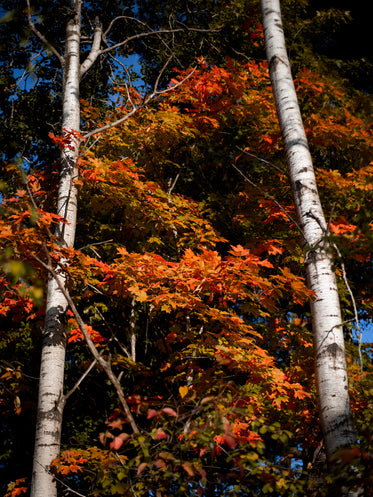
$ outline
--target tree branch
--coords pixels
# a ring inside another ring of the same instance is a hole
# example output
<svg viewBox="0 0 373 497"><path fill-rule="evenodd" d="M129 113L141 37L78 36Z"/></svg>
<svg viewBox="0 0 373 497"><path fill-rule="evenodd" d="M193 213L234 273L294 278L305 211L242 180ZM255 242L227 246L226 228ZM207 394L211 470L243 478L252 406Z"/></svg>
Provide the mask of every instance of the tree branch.
<svg viewBox="0 0 373 497"><path fill-rule="evenodd" d="M106 130L110 129L123 123L136 113L139 110L143 108L154 98L159 95L172 91L183 83L192 76L195 71L194 67L189 74L175 85L168 88L164 90L157 90L156 88L159 82L159 77L158 77L154 88L152 93L139 105L135 107L128 113L123 117L113 122L101 127L95 129L85 134L82 138L86 139L96 134ZM165 69L163 68L161 72Z"/></svg>
<svg viewBox="0 0 373 497"><path fill-rule="evenodd" d="M80 497L88 497L76 491L69 486L62 480L55 475L55 474L51 472L49 468L44 466L37 460L36 459L37 464L39 464L43 469L46 473L53 477L53 479L54 479L64 486L68 491Z"/></svg>
<svg viewBox="0 0 373 497"><path fill-rule="evenodd" d="M35 258L53 277L58 285L68 304L86 341L87 345L95 360L98 362L105 372L116 391L124 411L131 426L133 433L139 434L139 430L130 410L123 393L119 380L114 374L109 364L98 352L85 326L84 322L79 313L68 291L51 265L50 256L46 247L44 245L48 260L48 264L47 264L39 258L35 256Z"/></svg>
<svg viewBox="0 0 373 497"><path fill-rule="evenodd" d="M102 25L98 18L96 18L96 25L93 37L93 40L91 50L89 54L80 67L80 77L82 77L84 73L88 71L101 53L100 49L102 37Z"/></svg>
<svg viewBox="0 0 373 497"><path fill-rule="evenodd" d="M135 40L149 36L164 34L168 34L187 31L194 32L218 32L218 30L207 30L195 28L174 28L176 29L160 30L152 30L146 33L142 33L130 36L127 39L117 43L107 48L100 51L100 54L106 53L110 51L114 50L125 45L131 41ZM151 29L147 25L146 28ZM105 34L106 36L106 31Z"/></svg>
<svg viewBox="0 0 373 497"><path fill-rule="evenodd" d="M244 149L239 148L241 147L236 146L237 150L238 150L244 154L261 162L275 169L281 173L283 174L286 173L286 169L285 171L280 168L274 164L264 159L263 159L256 155L251 153Z"/></svg>
<svg viewBox="0 0 373 497"><path fill-rule="evenodd" d="M343 261L341 253L336 243L332 242L333 246L339 258L342 271L343 280L349 293L353 308L354 312L354 320L351 320L356 322L356 326L358 331L357 335L358 341L358 351L360 366L360 380L362 383L363 377L363 360L361 348L362 342L362 337L363 335L361 330L357 307L354 295L348 281L344 262Z"/></svg>
<svg viewBox="0 0 373 497"><path fill-rule="evenodd" d="M36 27L33 21L32 22L31 9L30 2L31 1L27 0L27 11L28 23L31 29L34 33L43 43L47 48L51 50L54 55L58 58L61 64L62 67L64 63L64 58L57 50L46 38Z"/></svg>
<svg viewBox="0 0 373 497"><path fill-rule="evenodd" d="M236 165L232 163L232 167L243 176L243 177L249 184L263 193L263 195L271 200L281 209L291 222L295 224L300 233L304 236L303 232L301 228L297 222L293 218L272 195L269 194L264 190L249 179Z"/></svg>

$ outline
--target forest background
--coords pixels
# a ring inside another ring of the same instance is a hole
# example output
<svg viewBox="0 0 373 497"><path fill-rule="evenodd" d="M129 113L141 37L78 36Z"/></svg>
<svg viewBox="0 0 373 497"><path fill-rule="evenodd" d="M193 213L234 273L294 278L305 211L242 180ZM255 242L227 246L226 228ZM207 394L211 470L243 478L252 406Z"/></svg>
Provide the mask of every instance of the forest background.
<svg viewBox="0 0 373 497"><path fill-rule="evenodd" d="M335 263L342 303L351 399L360 445L344 451L336 468L328 468L317 458L322 448L315 389L309 302L313 297L305 285L301 239L297 227L266 63L258 2L237 0L218 2L136 2L134 6L111 2L96 7L87 2L82 13L88 35L94 34L96 14L106 29L117 15L127 18L110 36L113 44L125 36L131 40L112 58L102 55L81 83L81 138L78 218L75 249L61 247L53 233L60 218L55 214L59 150L77 138L61 134L61 76L56 55L30 28L26 2L3 2L4 15L0 26L1 58L2 169L0 346L1 350L1 425L0 489L9 497L30 492L42 333L44 327L47 267L51 261L65 273L68 291L98 351L119 379L131 415L124 413L113 387L88 350L75 313L70 310L67 319L67 347L61 457L51 467L60 495L262 495L327 495L346 484L359 485L368 495L372 480L372 344L360 342L357 318L368 324L372 318L372 63L368 19L358 2L283 1L282 6L288 50L331 238L338 248ZM33 23L54 47L64 42L64 30L69 11L64 2L38 2L32 3ZM359 478L347 472L350 463L359 468Z"/></svg>

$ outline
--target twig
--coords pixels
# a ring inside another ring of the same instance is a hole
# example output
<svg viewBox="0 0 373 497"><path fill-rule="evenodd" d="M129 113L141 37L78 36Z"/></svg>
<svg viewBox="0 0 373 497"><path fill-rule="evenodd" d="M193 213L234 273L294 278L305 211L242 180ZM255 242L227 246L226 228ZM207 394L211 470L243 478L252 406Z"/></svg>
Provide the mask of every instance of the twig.
<svg viewBox="0 0 373 497"><path fill-rule="evenodd" d="M131 355L127 349L116 337L116 336L111 327L107 322L104 316L101 312L97 306L95 306L95 309L98 314L109 330L112 336L111 339L115 341L126 355L129 359L131 359Z"/></svg>
<svg viewBox="0 0 373 497"><path fill-rule="evenodd" d="M3 361L2 361L4 365L0 364L0 368L4 369L5 370L10 370L14 372L14 373L18 373L22 375L23 377L35 380L40 380L40 377L36 377L29 375L25 373L20 370L14 369L13 367L6 365L7 364Z"/></svg>
<svg viewBox="0 0 373 497"><path fill-rule="evenodd" d="M91 247L100 245L108 243L113 242L113 239L109 239L107 240L106 240L99 242L92 243L84 246L78 249L77 250L81 251L87 248L91 248Z"/></svg>
<svg viewBox="0 0 373 497"><path fill-rule="evenodd" d="M363 336L360 325L356 303L354 296L348 281L344 262L343 261L341 253L338 247L334 241L333 246L340 260L340 264L341 266L343 279L351 299L352 304L354 312L354 321L356 322L356 326L358 331L357 335L358 341L358 351L360 366L360 381L363 382L363 360L361 347L362 345L362 336Z"/></svg>
<svg viewBox="0 0 373 497"><path fill-rule="evenodd" d="M173 182L172 182L170 177L169 184L169 188L167 192L168 195L170 196L179 178L180 174L181 173L177 173L177 174Z"/></svg>
<svg viewBox="0 0 373 497"><path fill-rule="evenodd" d="M31 10L30 1L26 0L27 2L27 12L28 22L31 29L34 33L52 52L59 60L61 64L62 67L64 63L64 58L57 50L46 38L35 26L34 22L32 21Z"/></svg>
<svg viewBox="0 0 373 497"><path fill-rule="evenodd" d="M78 389L80 385L83 381L88 375L97 363L98 362L95 358L87 369L81 376L79 379L71 389L64 396L64 402L66 402L71 395Z"/></svg>
<svg viewBox="0 0 373 497"><path fill-rule="evenodd" d="M71 492L80 497L88 497L76 491L69 486L59 478L53 473L52 473L48 467L42 465L39 461L35 459L36 463L40 465L45 472L50 475L57 481L61 484Z"/></svg>
<svg viewBox="0 0 373 497"><path fill-rule="evenodd" d="M159 91L155 89L141 104L135 107L123 117L113 122L101 127L95 129L83 135L83 139L86 139L96 134L101 132L112 128L121 124L127 120L132 116L139 110L147 106L150 101L157 96L174 90L179 86L183 84L186 80L190 78L195 71L193 68L189 74L184 78L180 81L174 85L164 90Z"/></svg>
<svg viewBox="0 0 373 497"><path fill-rule="evenodd" d="M274 164L256 155L251 153L244 149L239 148L241 147L236 146L237 150L238 150L246 155L247 155L267 165L268 165L283 174L284 172L283 170Z"/></svg>
<svg viewBox="0 0 373 497"><path fill-rule="evenodd" d="M95 144L99 141L101 137L99 135L88 147L84 146L83 146L81 151L78 157L77 163L78 161L78 160L86 154L91 148L95 146Z"/></svg>
<svg viewBox="0 0 373 497"><path fill-rule="evenodd" d="M131 357L132 362L136 362L136 335L135 328L136 324L135 311L135 306L136 300L134 297L131 302L130 321L129 323L130 333Z"/></svg>
<svg viewBox="0 0 373 497"><path fill-rule="evenodd" d="M291 222L295 224L299 231L305 239L304 233L299 225L273 196L269 194L264 190L249 179L234 163L231 163L232 167L243 176L244 179L252 186L260 191L263 195L271 200L281 209Z"/></svg>
<svg viewBox="0 0 373 497"><path fill-rule="evenodd" d="M133 35L124 40L113 45L107 48L100 51L100 54L106 53L112 50L114 50L128 43L133 40L155 35L168 34L172 34L180 32L192 32L211 33L215 33L219 31L217 30L194 28L184 27L186 28L177 28L165 30L166 29L157 30L153 30L147 25L143 22L137 19L132 17L123 16L119 16L110 23L110 26L104 33L105 37L110 30L112 25L116 20L121 19L130 19L135 21L143 25L147 29L149 29L149 32Z"/></svg>

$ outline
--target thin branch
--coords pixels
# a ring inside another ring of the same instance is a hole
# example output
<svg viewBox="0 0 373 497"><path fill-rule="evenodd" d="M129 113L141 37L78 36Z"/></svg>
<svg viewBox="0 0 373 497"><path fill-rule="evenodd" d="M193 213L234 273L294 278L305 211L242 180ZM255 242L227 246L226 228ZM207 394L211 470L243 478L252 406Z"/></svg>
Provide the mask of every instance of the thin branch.
<svg viewBox="0 0 373 497"><path fill-rule="evenodd" d="M80 385L83 381L89 374L97 363L98 362L95 358L87 369L81 376L77 382L75 384L64 396L64 402L66 402L71 395L78 389Z"/></svg>
<svg viewBox="0 0 373 497"><path fill-rule="evenodd" d="M111 340L115 341L128 358L131 359L131 355L125 346L116 338L116 334L113 331L111 327L97 306L95 306L95 309L98 314L109 330L111 334L112 335Z"/></svg>
<svg viewBox="0 0 373 497"><path fill-rule="evenodd" d="M5 370L11 370L12 372L21 374L23 377L35 380L40 380L40 377L36 377L29 375L25 373L20 370L15 369L12 367L7 365L5 361L2 361L4 365L0 364L0 368L4 369Z"/></svg>
<svg viewBox="0 0 373 497"><path fill-rule="evenodd" d="M169 187L167 192L167 196L168 195L170 196L180 176L180 172L179 174L178 172L173 182L172 182L170 177L169 183Z"/></svg>
<svg viewBox="0 0 373 497"><path fill-rule="evenodd" d="M30 1L26 0L27 2L27 12L28 22L31 29L34 33L44 44L47 48L51 50L54 55L58 58L61 64L62 67L64 63L64 58L57 50L45 37L36 27L32 19Z"/></svg>
<svg viewBox="0 0 373 497"><path fill-rule="evenodd" d="M181 85L188 79L192 76L196 69L194 67L189 74L184 78L180 81L174 85L169 87L164 90L157 91L156 89L139 105L135 107L123 117L113 122L101 127L95 129L83 135L83 139L86 139L96 134L106 130L110 129L123 123L135 114L139 110L145 107L155 97L160 95L174 90Z"/></svg>
<svg viewBox="0 0 373 497"><path fill-rule="evenodd" d="M134 433L138 434L139 430L127 403L118 378L114 374L109 363L99 354L85 326L84 322L79 313L68 291L65 287L60 278L51 265L50 256L48 251L44 244L44 246L48 260L48 264L44 263L41 259L35 256L35 258L45 269L49 271L57 283L69 306L85 339L88 347L93 356L101 366L105 372L115 389L131 427Z"/></svg>
<svg viewBox="0 0 373 497"><path fill-rule="evenodd" d="M172 91L180 86L193 75L196 70L196 68L192 68L190 73L186 74L188 75L182 79L172 86L169 87L163 90L158 91L157 90L156 95L159 95Z"/></svg>
<svg viewBox="0 0 373 497"><path fill-rule="evenodd" d="M80 385L83 381L88 375L97 363L98 362L95 358L87 369L81 376L72 388L70 389L68 393L63 396L63 401L66 402L71 395L78 389ZM109 340L107 345L115 338L113 337ZM105 348L100 353L101 357L104 352L105 352Z"/></svg>
<svg viewBox="0 0 373 497"><path fill-rule="evenodd" d="M133 88L133 87L130 75L127 67L121 61L111 54L107 54L119 65L121 66L127 77L129 83L125 83L125 87L127 95L127 98L130 103L132 107L136 107L132 100L132 98L129 91L129 88ZM113 75L113 77L112 82L115 83L114 72L112 69Z"/></svg>
<svg viewBox="0 0 373 497"><path fill-rule="evenodd" d="M77 250L81 251L87 248L91 248L91 247L100 245L108 243L113 242L113 239L110 239L99 242L97 242L90 244L86 245L78 249Z"/></svg>
<svg viewBox="0 0 373 497"><path fill-rule="evenodd" d="M153 90L153 93L157 92L158 94L158 88L160 80L169 63L170 63L173 57L173 55L171 55L165 63L159 73L155 82Z"/></svg>
<svg viewBox="0 0 373 497"><path fill-rule="evenodd" d="M356 302L351 288L348 281L344 262L343 261L341 253L337 245L333 241L333 246L340 260L340 264L341 266L343 279L351 299L352 304L354 312L354 321L356 322L356 326L358 331L357 335L358 341L358 351L360 366L360 375L361 383L363 380L363 364L362 349L361 351L362 345L362 336L363 336L360 325Z"/></svg>
<svg viewBox="0 0 373 497"><path fill-rule="evenodd" d="M293 218L282 206L273 196L269 194L264 190L249 179L236 165L232 163L232 167L243 176L244 179L252 186L260 191L266 197L273 201L282 211L288 218L292 223L294 223L297 228L304 238L304 234L301 228L297 222Z"/></svg>
<svg viewBox="0 0 373 497"><path fill-rule="evenodd" d="M48 467L44 466L37 460L35 460L37 464L39 464L47 474L51 476L57 481L71 492L76 495L80 497L88 497L76 491L66 484L64 481L59 478L53 473L52 473Z"/></svg>
<svg viewBox="0 0 373 497"><path fill-rule="evenodd" d="M93 148L100 139L100 136L96 138L90 145L86 147L85 145L83 146L80 153L79 154L77 161L84 156L87 152Z"/></svg>
<svg viewBox="0 0 373 497"><path fill-rule="evenodd" d="M284 172L282 169L270 162L264 159L263 159L256 155L251 153L244 149L239 148L241 147L236 146L237 150L238 150L246 155L247 155L265 164L270 166L278 171L283 174Z"/></svg>
<svg viewBox="0 0 373 497"><path fill-rule="evenodd" d="M149 32L137 34L130 37L123 41L111 46L106 49L102 50L101 53L105 53L120 47L128 43L132 40L154 35L165 34L173 34L179 32L195 32L214 33L219 31L217 30L206 29L196 28L190 28L186 26L182 28L177 28L165 30L152 30L147 24L140 20L133 17L127 16L119 16L112 20L107 29L104 33L105 38L110 31L113 25L117 20L124 19L135 21L143 26L144 28L149 29Z"/></svg>
<svg viewBox="0 0 373 497"><path fill-rule="evenodd" d="M130 321L129 323L130 333L131 357L132 362L136 362L136 332L135 328L136 324L135 311L135 305L136 301L134 297L131 302Z"/></svg>
<svg viewBox="0 0 373 497"><path fill-rule="evenodd" d="M147 104L149 102L147 102L142 105L134 108L122 118L119 119L113 122L101 127L95 129L83 135L83 138L86 139L98 133L100 133L106 130L110 129L123 123L131 117L141 108Z"/></svg>
<svg viewBox="0 0 373 497"><path fill-rule="evenodd" d="M29 72L29 71L26 67L18 80L15 85L15 88L17 88L21 83L24 78ZM11 108L10 123L13 119L14 113L14 106L15 98L15 94L13 94L11 98ZM30 64L42 54L42 50L40 50L37 54L32 57L28 63L29 64Z"/></svg>

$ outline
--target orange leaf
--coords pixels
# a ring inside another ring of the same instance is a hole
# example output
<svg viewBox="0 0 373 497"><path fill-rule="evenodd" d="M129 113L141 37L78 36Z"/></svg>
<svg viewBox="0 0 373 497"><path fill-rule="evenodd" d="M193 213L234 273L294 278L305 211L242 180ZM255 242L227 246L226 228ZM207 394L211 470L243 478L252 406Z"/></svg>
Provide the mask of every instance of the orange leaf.
<svg viewBox="0 0 373 497"><path fill-rule="evenodd" d="M191 477L195 475L195 473L193 469L192 464L188 462L184 463L182 465L183 468L190 477L191 475Z"/></svg>

